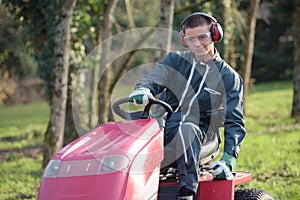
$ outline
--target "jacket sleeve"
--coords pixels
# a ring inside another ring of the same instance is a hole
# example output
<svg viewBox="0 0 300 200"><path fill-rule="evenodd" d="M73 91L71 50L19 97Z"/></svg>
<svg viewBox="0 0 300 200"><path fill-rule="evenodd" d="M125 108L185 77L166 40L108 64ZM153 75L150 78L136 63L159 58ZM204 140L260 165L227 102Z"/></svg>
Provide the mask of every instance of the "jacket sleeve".
<svg viewBox="0 0 300 200"><path fill-rule="evenodd" d="M156 95L162 92L167 84L168 84L169 80L168 80L171 75L171 66L173 66L172 55L173 54L168 54L163 60L162 62L155 66L153 70L148 74L144 76L137 82L136 87L144 87L149 88L152 94L155 95Z"/></svg>
<svg viewBox="0 0 300 200"><path fill-rule="evenodd" d="M226 114L224 124L224 151L233 156L237 158L240 150L241 146L246 134L244 122L243 109L243 87L242 78L235 72L226 75L224 79L225 91L226 93L224 101L225 109Z"/></svg>

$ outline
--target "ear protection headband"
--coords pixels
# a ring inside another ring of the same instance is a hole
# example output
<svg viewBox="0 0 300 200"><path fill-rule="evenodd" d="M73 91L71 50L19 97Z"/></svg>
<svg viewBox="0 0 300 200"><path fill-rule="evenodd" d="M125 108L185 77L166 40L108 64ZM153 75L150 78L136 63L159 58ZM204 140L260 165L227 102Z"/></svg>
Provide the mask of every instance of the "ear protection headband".
<svg viewBox="0 0 300 200"><path fill-rule="evenodd" d="M185 31L184 26L185 22L191 18L191 17L199 15L205 17L209 19L213 22L210 28L210 31L213 43L214 42L220 42L223 37L223 30L221 26L214 17L211 16L205 13L199 12L195 12L197 13L193 13L186 17L182 22L180 26L180 39L181 43L184 47L188 47L184 40L185 35Z"/></svg>

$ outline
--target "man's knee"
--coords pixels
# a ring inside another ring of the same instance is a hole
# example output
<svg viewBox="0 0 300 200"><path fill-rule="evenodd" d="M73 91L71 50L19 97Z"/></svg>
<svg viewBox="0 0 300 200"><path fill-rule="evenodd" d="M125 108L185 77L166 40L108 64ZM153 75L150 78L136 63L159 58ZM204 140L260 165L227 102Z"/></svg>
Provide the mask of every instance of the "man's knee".
<svg viewBox="0 0 300 200"><path fill-rule="evenodd" d="M200 141L202 140L202 133L198 125L197 125L193 123L188 122L186 123L182 123L180 128L181 128L182 133L184 138L190 142L192 142L196 139Z"/></svg>

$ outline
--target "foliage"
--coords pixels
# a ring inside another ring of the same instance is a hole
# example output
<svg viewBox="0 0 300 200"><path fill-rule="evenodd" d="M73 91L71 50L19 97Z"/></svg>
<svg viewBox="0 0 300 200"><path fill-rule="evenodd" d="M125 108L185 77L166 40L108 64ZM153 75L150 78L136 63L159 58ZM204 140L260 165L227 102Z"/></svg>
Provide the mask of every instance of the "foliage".
<svg viewBox="0 0 300 200"><path fill-rule="evenodd" d="M35 57L38 63L38 67L41 79L45 80L46 89L49 98L51 96L50 92L51 82L50 83L51 75L51 71L53 67L54 63L54 56L55 30L55 25L56 1L48 0L21 1L16 0L6 1L8 0L2 0L2 3L7 6L16 19L21 19L22 25L24 28L24 34L28 35L29 37L28 41L32 44L34 51Z"/></svg>
<svg viewBox="0 0 300 200"><path fill-rule="evenodd" d="M257 82L264 82L278 80L291 80L292 76L293 62L293 46L292 29L293 21L292 19L294 11L294 1L279 0L275 2L273 1L265 1L262 5L264 9L264 12L268 12L265 16L261 16L257 23L256 36L252 73Z"/></svg>
<svg viewBox="0 0 300 200"><path fill-rule="evenodd" d="M12 79L8 78L7 74L6 76L5 74L1 80L0 78L0 108L1 106L5 101L6 100L13 94L16 88L16 82Z"/></svg>
<svg viewBox="0 0 300 200"><path fill-rule="evenodd" d="M134 0L132 1L131 2L133 19L135 24L135 27L155 27L157 26L160 15L160 5L159 1L158 1L154 3L150 3L146 1L142 1ZM127 30L131 28L130 26L129 28L128 18L125 7L126 7L125 2L126 1L119 1L117 7L115 11L114 16L120 27L114 26L114 30L120 32L120 28L124 29L122 30Z"/></svg>
<svg viewBox="0 0 300 200"><path fill-rule="evenodd" d="M0 46L0 62L4 58L9 58L4 66L8 68L13 68L14 73L26 76L28 72L35 74L38 61L40 75L50 87L49 79L53 63L53 54L54 34L56 5L55 1L47 0L20 1L18 0L2 0L1 4L6 6L11 12L15 21L10 16L10 25L5 29L1 29L3 33L1 35L5 36ZM268 0L262 2L262 9L258 21L256 35L255 53L253 59L253 76L257 82L264 82L272 80L283 80L290 79L292 75L292 67L293 55L291 31L292 23L291 19L294 9L294 1L288 1L282 0L276 1ZM103 7L106 1L90 0L88 1L78 0L76 6L73 17L72 34L72 47L71 54L72 58L71 63L78 65L84 58L99 42L99 34L101 23L103 19ZM180 24L184 17L192 12L209 12L215 16L221 24L223 24L222 9L222 5L219 1L211 0L202 1L198 0L187 1L185 0L178 0L175 4L174 30L178 30ZM151 26L156 26L160 15L159 3L150 4L146 1L131 1L133 16L136 27ZM125 2L119 1L115 11L113 22L113 34L117 34L129 28ZM234 1L237 5L239 16L236 11L232 10L231 14L234 14L234 23L240 23L249 7L249 2L245 1ZM236 48L235 56L242 55L244 48L240 43L236 43ZM240 37L242 33L238 27L233 33L236 38ZM217 45L222 54L224 48L221 43ZM32 58L34 54L37 61ZM268 72L268 76L264 75Z"/></svg>
<svg viewBox="0 0 300 200"><path fill-rule="evenodd" d="M27 76L37 76L37 64L33 56L32 48L28 42L28 34L25 33L23 28L20 24L21 19L17 20L14 20L12 15L9 12L7 8L0 4L0 16L1 20L0 24L2 25L0 28L0 63L1 67L0 72L0 76L2 77L4 73L8 72L10 77L19 77L21 78Z"/></svg>

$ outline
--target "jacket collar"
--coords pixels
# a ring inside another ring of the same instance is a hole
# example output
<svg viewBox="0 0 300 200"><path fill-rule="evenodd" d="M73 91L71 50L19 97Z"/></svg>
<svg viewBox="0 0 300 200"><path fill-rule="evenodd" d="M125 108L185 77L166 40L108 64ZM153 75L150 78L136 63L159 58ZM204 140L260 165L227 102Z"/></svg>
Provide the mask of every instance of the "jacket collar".
<svg viewBox="0 0 300 200"><path fill-rule="evenodd" d="M200 61L198 60L201 65L202 64L210 64L212 62L218 61L217 62L221 61L221 57L219 53L215 47L214 51L214 55L210 58L209 59ZM195 57L193 58L197 60L197 58L196 59Z"/></svg>

